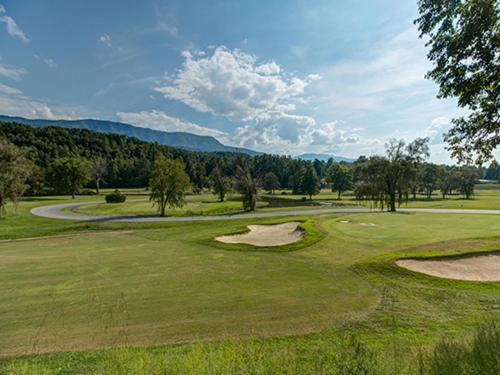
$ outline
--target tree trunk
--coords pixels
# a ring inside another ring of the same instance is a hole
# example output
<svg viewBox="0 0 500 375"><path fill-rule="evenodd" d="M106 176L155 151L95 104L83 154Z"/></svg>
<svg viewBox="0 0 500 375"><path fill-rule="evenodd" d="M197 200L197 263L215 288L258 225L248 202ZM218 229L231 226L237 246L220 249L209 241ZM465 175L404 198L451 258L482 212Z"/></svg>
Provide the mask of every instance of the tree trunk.
<svg viewBox="0 0 500 375"><path fill-rule="evenodd" d="M338 194L338 200L342 199L341 198L341 192L339 189Z"/></svg>
<svg viewBox="0 0 500 375"><path fill-rule="evenodd" d="M99 179L96 179L96 192L98 196L100 193Z"/></svg>
<svg viewBox="0 0 500 375"><path fill-rule="evenodd" d="M72 190L72 199L75 199L75 190Z"/></svg>
<svg viewBox="0 0 500 375"><path fill-rule="evenodd" d="M396 212L396 194L394 193L390 193L390 212Z"/></svg>

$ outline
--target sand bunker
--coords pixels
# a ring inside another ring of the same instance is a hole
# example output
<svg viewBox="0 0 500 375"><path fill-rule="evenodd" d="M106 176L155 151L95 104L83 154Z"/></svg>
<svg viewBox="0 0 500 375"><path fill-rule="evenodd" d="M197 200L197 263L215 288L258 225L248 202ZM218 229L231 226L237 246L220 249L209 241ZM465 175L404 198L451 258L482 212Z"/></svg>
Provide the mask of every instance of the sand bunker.
<svg viewBox="0 0 500 375"><path fill-rule="evenodd" d="M256 246L277 246L289 244L301 240L303 235L303 230L299 227L300 223L298 222L288 222L288 223L273 225L248 225L249 232L239 234L222 236L215 238L215 240L226 243L239 243L250 244Z"/></svg>
<svg viewBox="0 0 500 375"><path fill-rule="evenodd" d="M500 281L500 254L483 254L479 255L457 258L442 258L434 260L420 260L410 259L398 260L396 264L409 270L443 278L474 281Z"/></svg>

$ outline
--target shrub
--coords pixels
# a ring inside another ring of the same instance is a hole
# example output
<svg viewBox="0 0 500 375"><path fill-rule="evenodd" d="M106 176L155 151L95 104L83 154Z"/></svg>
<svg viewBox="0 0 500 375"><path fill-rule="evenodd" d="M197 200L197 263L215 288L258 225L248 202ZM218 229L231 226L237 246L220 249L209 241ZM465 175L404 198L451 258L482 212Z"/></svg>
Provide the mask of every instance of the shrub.
<svg viewBox="0 0 500 375"><path fill-rule="evenodd" d="M126 198L127 197L118 190L115 190L115 191L105 196L105 199L107 203L121 203L125 202Z"/></svg>
<svg viewBox="0 0 500 375"><path fill-rule="evenodd" d="M84 189L79 192L79 195L85 195L89 196L91 195L95 195L95 192L93 190L89 189Z"/></svg>

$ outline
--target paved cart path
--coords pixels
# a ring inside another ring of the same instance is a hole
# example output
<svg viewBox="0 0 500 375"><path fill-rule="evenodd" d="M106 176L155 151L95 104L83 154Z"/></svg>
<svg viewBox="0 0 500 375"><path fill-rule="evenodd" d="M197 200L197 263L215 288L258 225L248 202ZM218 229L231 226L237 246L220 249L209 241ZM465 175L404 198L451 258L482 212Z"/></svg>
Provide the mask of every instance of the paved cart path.
<svg viewBox="0 0 500 375"><path fill-rule="evenodd" d="M262 212L242 213L230 215L199 216L179 217L154 217L132 216L92 216L64 210L70 208L75 208L86 205L95 205L95 202L71 203L59 204L36 207L31 210L32 215L55 219L87 221L142 222L174 222L224 220L230 220L250 218L258 218L288 216L293 216L316 215L334 213L358 213L381 212L377 209L361 208L337 208L315 209ZM421 208L399 208L398 212L420 212L446 214L481 214L500 215L500 210L460 209L443 209Z"/></svg>

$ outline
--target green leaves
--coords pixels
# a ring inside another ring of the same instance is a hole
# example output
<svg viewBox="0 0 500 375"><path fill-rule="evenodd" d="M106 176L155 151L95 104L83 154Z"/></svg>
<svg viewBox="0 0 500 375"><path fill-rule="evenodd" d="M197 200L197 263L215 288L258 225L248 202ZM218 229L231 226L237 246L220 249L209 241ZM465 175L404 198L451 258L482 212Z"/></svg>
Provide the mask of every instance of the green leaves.
<svg viewBox="0 0 500 375"><path fill-rule="evenodd" d="M481 164L491 159L493 150L500 144L500 11L498 0L420 0L418 4L420 16L416 21L422 37L430 37L427 44L430 48L428 55L429 60L434 63L434 68L427 74L427 78L434 80L440 85L439 98L457 97L459 106L469 109L469 114L453 120L453 127L445 137L453 156L461 162Z"/></svg>
<svg viewBox="0 0 500 375"><path fill-rule="evenodd" d="M177 160L166 159L162 154L158 154L155 160L150 176L149 184L151 189L151 194L150 199L159 207L160 215L165 217L165 208L167 205L171 208L181 207L185 205L185 201L184 196L186 191L190 185L190 180L184 170L184 166L181 161Z"/></svg>

